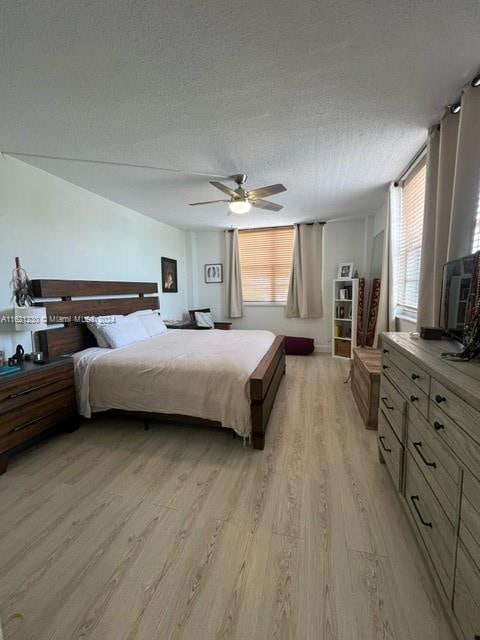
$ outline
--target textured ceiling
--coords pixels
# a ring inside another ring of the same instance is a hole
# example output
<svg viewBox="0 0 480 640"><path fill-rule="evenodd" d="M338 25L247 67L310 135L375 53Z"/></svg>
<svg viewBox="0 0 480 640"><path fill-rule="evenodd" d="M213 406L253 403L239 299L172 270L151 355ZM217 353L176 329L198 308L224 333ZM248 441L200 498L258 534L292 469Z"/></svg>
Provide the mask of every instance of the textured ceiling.
<svg viewBox="0 0 480 640"><path fill-rule="evenodd" d="M246 171L251 187L282 181L289 191L272 199L286 206L280 214L257 211L243 217L226 217L227 206L221 204L192 209L187 203L222 196L208 185L208 177L50 160L22 159L83 187L163 221L182 228L222 227L238 223L257 226L319 218L351 217L374 213L381 207L385 184L398 174L425 139L426 127L441 114L443 103L454 99L480 62L480 4L478 0L244 0L176 0L0 0L0 148L4 150L161 166L220 176Z"/></svg>

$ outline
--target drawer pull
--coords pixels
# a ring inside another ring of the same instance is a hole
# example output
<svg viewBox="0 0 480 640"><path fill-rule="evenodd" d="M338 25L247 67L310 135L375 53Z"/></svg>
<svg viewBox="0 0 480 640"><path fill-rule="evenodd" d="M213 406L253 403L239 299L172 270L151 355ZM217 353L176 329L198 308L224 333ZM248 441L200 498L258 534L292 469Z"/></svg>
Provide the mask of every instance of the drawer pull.
<svg viewBox="0 0 480 640"><path fill-rule="evenodd" d="M418 374L414 373L411 374L411 379L414 380L416 380L420 378L420 376Z"/></svg>
<svg viewBox="0 0 480 640"><path fill-rule="evenodd" d="M26 423L22 425L18 426L11 430L11 433L17 432L22 430L50 416L55 414L60 409L65 407L60 407L60 408L45 414Z"/></svg>
<svg viewBox="0 0 480 640"><path fill-rule="evenodd" d="M388 397L382 397L381 399L383 403L388 410L394 410L395 407L393 406L391 406L387 403Z"/></svg>
<svg viewBox="0 0 480 640"><path fill-rule="evenodd" d="M410 399L412 403L419 400L420 399L416 396L412 395L410 395Z"/></svg>
<svg viewBox="0 0 480 640"><path fill-rule="evenodd" d="M385 370L389 368L388 365L384 365L386 364L382 365L382 368Z"/></svg>
<svg viewBox="0 0 480 640"><path fill-rule="evenodd" d="M437 466L435 462L429 462L424 456L421 450L422 444L421 440L418 442L413 442L413 444L424 464L431 467L436 468L436 465Z"/></svg>
<svg viewBox="0 0 480 640"><path fill-rule="evenodd" d="M437 421L435 421L434 424L434 429L437 431L441 430L445 428L443 424Z"/></svg>
<svg viewBox="0 0 480 640"><path fill-rule="evenodd" d="M390 448L386 447L384 443L385 437L383 436L379 436L379 440L381 444L384 451L386 452L390 452L392 451Z"/></svg>
<svg viewBox="0 0 480 640"><path fill-rule="evenodd" d="M383 353L386 354L390 353L389 352L389 350L387 349L383 349Z"/></svg>
<svg viewBox="0 0 480 640"><path fill-rule="evenodd" d="M435 397L435 401L439 404L443 402L446 402L446 398L437 394Z"/></svg>
<svg viewBox="0 0 480 640"><path fill-rule="evenodd" d="M49 386L55 382L56 381L49 380L49 381L39 385L32 387L30 387L19 392L7 396L7 399L13 399L32 392L45 387Z"/></svg>
<svg viewBox="0 0 480 640"><path fill-rule="evenodd" d="M424 520L422 515L417 505L417 501L421 500L420 499L418 495L414 495L416 496L410 496L410 498L417 514L422 524L426 527L433 528L433 526L431 522L427 522Z"/></svg>

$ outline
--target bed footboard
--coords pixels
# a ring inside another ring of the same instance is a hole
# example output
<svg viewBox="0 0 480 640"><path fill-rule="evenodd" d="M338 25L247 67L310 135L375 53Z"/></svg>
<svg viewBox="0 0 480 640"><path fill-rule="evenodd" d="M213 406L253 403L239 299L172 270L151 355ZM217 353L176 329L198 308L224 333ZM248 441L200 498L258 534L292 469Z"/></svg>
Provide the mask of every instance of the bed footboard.
<svg viewBox="0 0 480 640"><path fill-rule="evenodd" d="M285 355L284 336L277 336L270 348L262 359L250 378L251 417L252 425L252 443L255 449L263 449L265 444L265 434L269 418L277 391L285 371Z"/></svg>

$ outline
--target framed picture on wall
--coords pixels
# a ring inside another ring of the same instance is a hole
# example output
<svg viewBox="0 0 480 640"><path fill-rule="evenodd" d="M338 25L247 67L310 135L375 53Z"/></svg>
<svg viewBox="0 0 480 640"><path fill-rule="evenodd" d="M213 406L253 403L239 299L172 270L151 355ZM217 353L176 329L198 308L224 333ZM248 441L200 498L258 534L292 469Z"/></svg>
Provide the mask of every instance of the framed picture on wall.
<svg viewBox="0 0 480 640"><path fill-rule="evenodd" d="M204 271L205 269L205 283L223 283L223 264L219 263L214 264L205 264Z"/></svg>
<svg viewBox="0 0 480 640"><path fill-rule="evenodd" d="M353 263L339 263L338 268L337 279L352 279L353 277Z"/></svg>
<svg viewBox="0 0 480 640"><path fill-rule="evenodd" d="M177 260L164 257L161 258L162 272L162 292L167 293L171 292L176 294L178 291L177 266Z"/></svg>

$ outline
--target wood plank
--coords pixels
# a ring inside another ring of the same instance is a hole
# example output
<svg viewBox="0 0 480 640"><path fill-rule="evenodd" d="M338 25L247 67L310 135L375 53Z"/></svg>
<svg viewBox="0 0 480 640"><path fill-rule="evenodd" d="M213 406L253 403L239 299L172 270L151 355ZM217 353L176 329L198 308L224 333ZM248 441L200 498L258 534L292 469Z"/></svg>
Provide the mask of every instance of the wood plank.
<svg viewBox="0 0 480 640"><path fill-rule="evenodd" d="M141 294L141 295L158 293L158 284L155 282L133 282L111 281L69 280L49 279L34 279L31 281L34 298L74 297L122 295Z"/></svg>
<svg viewBox="0 0 480 640"><path fill-rule="evenodd" d="M262 400L266 394L276 370L279 359L284 357L284 345L285 341L284 336L277 336L271 346L250 377L250 400Z"/></svg>

